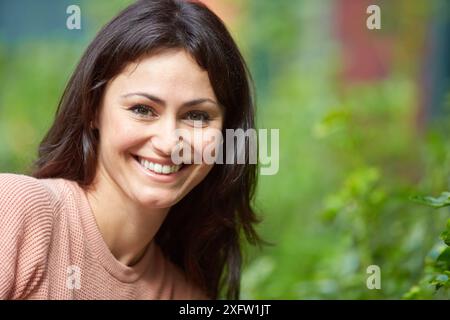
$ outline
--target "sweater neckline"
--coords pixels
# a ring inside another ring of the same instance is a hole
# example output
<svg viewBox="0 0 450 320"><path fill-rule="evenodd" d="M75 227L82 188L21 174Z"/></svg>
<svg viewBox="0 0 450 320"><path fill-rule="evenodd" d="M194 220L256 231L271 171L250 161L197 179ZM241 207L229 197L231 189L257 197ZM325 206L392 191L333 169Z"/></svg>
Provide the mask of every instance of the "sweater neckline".
<svg viewBox="0 0 450 320"><path fill-rule="evenodd" d="M105 241L101 233L87 197L85 190L79 186L77 182L73 181L70 181L72 189L77 197L76 199L79 204L79 212L83 227L87 240L87 246L102 265L113 277L122 282L130 283L139 279L151 266L150 262L154 261L156 247L153 241L150 243L145 253L140 259L139 261L131 266L127 266L115 258Z"/></svg>

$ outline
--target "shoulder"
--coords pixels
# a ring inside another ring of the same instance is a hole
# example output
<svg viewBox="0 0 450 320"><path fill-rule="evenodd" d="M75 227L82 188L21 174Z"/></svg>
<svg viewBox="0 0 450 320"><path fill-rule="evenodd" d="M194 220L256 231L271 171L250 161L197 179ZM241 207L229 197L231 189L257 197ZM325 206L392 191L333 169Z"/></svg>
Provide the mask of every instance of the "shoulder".
<svg viewBox="0 0 450 320"><path fill-rule="evenodd" d="M50 238L50 234L55 220L64 207L64 203L68 193L69 188L65 179L38 179L27 175L4 173L0 173L0 234L1 240L5 237L14 238L13 234L23 240L28 236L37 236L41 239L46 238Z"/></svg>
<svg viewBox="0 0 450 320"><path fill-rule="evenodd" d="M53 187L57 182L50 183L50 179L41 180L33 177L24 175L6 173L8 174L0 174L0 216L2 219L13 218L22 222L30 222L37 219L52 219L59 199L58 194Z"/></svg>
<svg viewBox="0 0 450 320"><path fill-rule="evenodd" d="M15 174L0 174L0 206L2 215L4 216L9 213L14 212L25 215L31 211L35 212L42 210L46 211L50 209L52 200L51 193L45 185L39 180L30 176Z"/></svg>
<svg viewBox="0 0 450 320"><path fill-rule="evenodd" d="M52 191L40 180L29 176L14 174L0 174L0 255L3 259L0 263L0 297L24 297L33 286L29 285L40 279L44 270L52 233L56 197Z"/></svg>

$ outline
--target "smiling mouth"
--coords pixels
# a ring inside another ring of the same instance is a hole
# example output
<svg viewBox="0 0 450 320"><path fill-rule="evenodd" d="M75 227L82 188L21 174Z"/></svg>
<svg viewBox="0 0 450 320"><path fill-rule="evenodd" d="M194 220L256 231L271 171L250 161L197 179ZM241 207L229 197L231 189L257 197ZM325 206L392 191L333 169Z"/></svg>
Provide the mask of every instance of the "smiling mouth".
<svg viewBox="0 0 450 320"><path fill-rule="evenodd" d="M190 165L185 164L177 165L165 165L158 163L149 161L145 159L140 158L139 156L133 155L133 158L145 169L157 174L164 175L171 175L176 173L184 169Z"/></svg>

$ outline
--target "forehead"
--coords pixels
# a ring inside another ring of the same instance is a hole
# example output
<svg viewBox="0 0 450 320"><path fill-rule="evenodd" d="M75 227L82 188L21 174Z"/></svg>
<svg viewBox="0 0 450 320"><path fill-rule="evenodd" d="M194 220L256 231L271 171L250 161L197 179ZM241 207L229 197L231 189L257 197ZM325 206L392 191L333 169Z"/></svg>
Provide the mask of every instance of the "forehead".
<svg viewBox="0 0 450 320"><path fill-rule="evenodd" d="M120 94L136 91L149 92L163 96L168 99L178 97L183 97L183 99L196 98L200 95L206 98L215 98L214 92L209 79L208 73L199 66L192 56L183 50L167 50L161 52L143 57L137 61L128 64L118 76L113 79L111 86Z"/></svg>

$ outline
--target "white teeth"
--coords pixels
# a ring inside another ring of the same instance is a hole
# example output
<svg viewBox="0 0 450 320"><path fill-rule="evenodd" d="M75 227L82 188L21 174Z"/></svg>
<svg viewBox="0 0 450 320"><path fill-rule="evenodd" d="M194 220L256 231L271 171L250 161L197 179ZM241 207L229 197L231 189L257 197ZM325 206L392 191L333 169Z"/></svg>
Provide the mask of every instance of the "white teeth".
<svg viewBox="0 0 450 320"><path fill-rule="evenodd" d="M162 165L160 164L155 164L154 167L154 171L157 173L162 173Z"/></svg>
<svg viewBox="0 0 450 320"><path fill-rule="evenodd" d="M172 166L168 166L164 165L162 169L162 173L166 174L170 173L172 168L170 167Z"/></svg>
<svg viewBox="0 0 450 320"><path fill-rule="evenodd" d="M163 165L156 163L150 162L146 160L142 159L138 160L142 166L147 169L155 172L161 174L169 174L177 172L181 167L181 165L172 165L174 166L167 165Z"/></svg>

